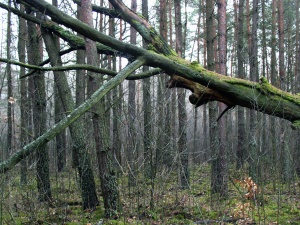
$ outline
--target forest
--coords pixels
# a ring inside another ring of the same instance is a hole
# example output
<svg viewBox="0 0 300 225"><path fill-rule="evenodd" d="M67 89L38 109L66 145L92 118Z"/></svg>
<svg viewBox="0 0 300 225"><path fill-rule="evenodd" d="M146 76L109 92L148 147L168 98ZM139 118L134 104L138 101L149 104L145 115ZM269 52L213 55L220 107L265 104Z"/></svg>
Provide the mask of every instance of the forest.
<svg viewBox="0 0 300 225"><path fill-rule="evenodd" d="M300 0L141 0L0 0L1 27L0 58L0 224L49 224L53 225L150 224L300 224L300 18Z"/></svg>

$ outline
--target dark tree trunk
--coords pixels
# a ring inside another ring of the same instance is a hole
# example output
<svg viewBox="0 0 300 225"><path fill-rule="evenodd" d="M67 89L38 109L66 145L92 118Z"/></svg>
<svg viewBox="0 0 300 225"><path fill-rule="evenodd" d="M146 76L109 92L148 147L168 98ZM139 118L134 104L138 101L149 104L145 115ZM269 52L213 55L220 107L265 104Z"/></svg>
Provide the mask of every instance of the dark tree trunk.
<svg viewBox="0 0 300 225"><path fill-rule="evenodd" d="M237 57L238 65L237 73L239 78L243 79L244 77L244 56L243 52L244 46L244 0L239 0L238 21L238 30ZM246 141L245 118L245 112L244 108L240 107L238 107L238 136L237 157L237 162L236 167L237 169L241 169L243 167L245 159Z"/></svg>
<svg viewBox="0 0 300 225"><path fill-rule="evenodd" d="M24 131L28 130L28 122L27 124L28 116L28 110L27 83L26 79L22 79L20 82L20 88L21 104L20 109L21 125L20 134L21 146L25 146L28 142L28 134ZM25 37L27 36L26 29L26 22L24 18L20 17L19 18L19 30L18 45L18 49L19 61L25 63L26 53L26 46ZM20 184L27 184L27 159L25 159L21 161L21 175ZM20 67L20 77L24 75L25 75L25 69L24 67ZM20 9L23 13L25 10L24 5L20 5Z"/></svg>
<svg viewBox="0 0 300 225"><path fill-rule="evenodd" d="M300 91L300 20L299 16L300 10L299 12L300 6L300 0L296 0L296 54L295 69L295 73L296 85L295 89L296 93L299 93ZM298 130L296 134L297 136L295 148L296 155L295 160L295 170L298 177L300 177L300 160L298 160L300 157L300 150L299 152L300 146L300 138L299 140L300 133Z"/></svg>
<svg viewBox="0 0 300 225"><path fill-rule="evenodd" d="M66 152L67 144L66 129L56 136L56 155L57 159L56 160L57 167L57 171L60 172L64 169L66 162ZM55 123L57 123L64 118L64 113L63 108L59 94L59 93L56 87L54 89L54 107L55 119ZM57 45L58 50L60 45L58 38L54 38ZM56 7L57 7L57 0L52 0L52 5Z"/></svg>
<svg viewBox="0 0 300 225"><path fill-rule="evenodd" d="M137 142L137 135L135 127L136 117L136 85L135 80L130 80L128 86L128 140L127 155L128 167L129 165L128 172L129 176L128 181L128 187L132 187L136 186L136 182L137 170L136 172L137 163L136 161L138 157L137 156L139 149L138 151L136 140ZM130 29L130 43L135 45L136 43L136 37L137 33L135 29L132 27ZM131 0L131 10L136 13L137 8L137 4L136 0Z"/></svg>
<svg viewBox="0 0 300 225"><path fill-rule="evenodd" d="M187 146L186 126L187 120L186 110L185 103L185 89L178 89L178 123L179 135L177 147L178 147L178 152L180 160L179 166L180 176L180 187L183 189L189 189L189 169L188 162L189 154ZM183 52L182 44L183 42L182 26L181 17L181 0L174 0L175 16L176 39L176 51L178 56L182 56Z"/></svg>
<svg viewBox="0 0 300 225"><path fill-rule="evenodd" d="M106 119L105 108L105 103L104 98L98 106L94 106L92 115L93 127L97 155L98 161L102 192L103 196L105 212L105 217L112 217L117 216L121 209L120 208L119 196L115 172L113 166L113 161L112 152L109 143L109 133L108 124ZM98 66L99 63L97 54L96 43L90 39L86 38L85 40L87 63L94 66ZM82 21L86 23L90 26L93 26L92 9L90 0L83 0L81 6L81 11ZM99 88L100 84L99 80L95 79L92 72L88 71L89 79L89 91L88 95L90 96Z"/></svg>
<svg viewBox="0 0 300 225"><path fill-rule="evenodd" d="M86 151L86 144L84 140L84 132L82 122L80 119L75 122L69 127L72 140L72 146L74 165L78 170L79 176L79 182L81 189L82 203L83 209L93 209L97 206L99 202L97 197L95 184L92 170L89 157ZM62 103L65 112L69 112L73 111L75 105L72 96L71 91L69 87L66 75L60 71L56 71L54 74L54 80L58 90ZM63 64L59 56L59 51L56 44L55 37L51 33L47 33L44 29L43 31L43 37L46 45L46 49L48 53L52 66L59 66Z"/></svg>
<svg viewBox="0 0 300 225"><path fill-rule="evenodd" d="M56 145L57 167L57 171L61 173L64 168L66 163L66 152L67 144L66 133L66 129L56 136ZM55 106L54 104L55 110L55 123L57 123L64 118L64 113L63 108L59 94L59 93L56 87L54 89L54 96Z"/></svg>
<svg viewBox="0 0 300 225"><path fill-rule="evenodd" d="M7 159L10 154L12 153L13 137L13 106L15 102L14 101L13 91L12 80L12 74L11 65L9 62L6 66L7 86L7 141L7 146L4 151L4 159ZM7 37L6 44L6 49L7 59L11 60L11 41L12 43L11 37L12 33L11 28L11 13L12 12L8 11L7 20L7 31L6 39ZM7 5L11 6L11 0L9 0Z"/></svg>
<svg viewBox="0 0 300 225"><path fill-rule="evenodd" d="M256 112L252 110L250 112L250 122L249 120L250 126L249 149L249 173L252 178L256 183L258 180L258 142L259 138L258 131L258 116ZM252 25L251 38L251 42L249 47L250 71L250 79L253 81L257 82L258 80L258 48L257 44L258 38L257 40L258 20L258 0L254 0L253 2ZM256 104L255 102L252 104Z"/></svg>
<svg viewBox="0 0 300 225"><path fill-rule="evenodd" d="M226 117L222 116L219 121L219 152L217 158L217 164L216 185L216 189L212 191L218 193L223 197L226 197L228 194L228 183L227 185L228 179L227 157L226 140ZM227 59L227 43L226 36L227 36L226 32L227 27L226 14L226 0L219 0L217 4L218 6L218 43L219 65L219 73L225 75L227 74L226 63ZM219 103L219 111L222 112L227 108L223 103Z"/></svg>
<svg viewBox="0 0 300 225"><path fill-rule="evenodd" d="M35 138L40 136L45 133L47 129L46 124L46 103L45 80L44 75L42 71L37 71L33 76L33 86L34 90L33 97L33 119ZM50 185L49 170L49 160L48 149L46 145L42 145L44 146L40 146L36 154L37 166L36 164L37 176L37 184L39 195L39 201L48 201L52 198ZM42 56L42 44L40 40L36 25L30 22L27 22L28 34L28 61L30 64L37 65L41 62Z"/></svg>
<svg viewBox="0 0 300 225"><path fill-rule="evenodd" d="M216 124L217 116L217 108L215 103L210 103L209 108L209 132L210 146L211 168L211 190L216 190L216 182L215 180L217 172L217 157L218 141L217 122ZM206 37L207 49L207 69L211 71L215 71L215 39L216 33L214 13L214 1L210 0L206 0L206 31L207 39Z"/></svg>

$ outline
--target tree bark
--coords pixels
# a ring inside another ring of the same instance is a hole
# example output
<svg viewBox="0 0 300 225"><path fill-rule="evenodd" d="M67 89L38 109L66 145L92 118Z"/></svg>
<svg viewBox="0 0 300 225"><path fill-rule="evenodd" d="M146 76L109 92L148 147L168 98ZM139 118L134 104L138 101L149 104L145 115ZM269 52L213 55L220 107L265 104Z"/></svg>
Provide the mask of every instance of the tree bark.
<svg viewBox="0 0 300 225"><path fill-rule="evenodd" d="M244 56L243 52L244 46L244 0L239 0L238 15L238 29L237 54L237 64L238 62L237 68L238 66L237 73L238 77L242 79L244 78L244 59L243 61ZM245 126L245 111L242 107L238 107L238 136L237 157L237 162L236 167L237 169L241 169L243 167L245 158L246 135Z"/></svg>
<svg viewBox="0 0 300 225"><path fill-rule="evenodd" d="M250 118L249 124L250 122L249 153L249 173L253 180L257 182L258 180L258 149L259 147L258 142L259 138L258 129L258 116L256 112L254 111L250 111ZM258 50L257 43L258 15L258 0L254 0L253 3L252 23L252 27L249 50L250 56L249 54L250 64L250 79L253 81L257 82L259 78L258 77ZM255 102L252 104L256 104Z"/></svg>
<svg viewBox="0 0 300 225"><path fill-rule="evenodd" d="M8 156L12 153L13 139L13 106L15 102L13 94L12 77L12 70L11 65L9 62L6 66L6 71L5 69L7 80L7 136L6 143L7 141L7 146L4 151L4 159L8 158ZM11 37L12 33L11 28L11 13L12 12L8 11L7 20L7 30L6 39L7 37L6 44L6 49L7 59L11 60L11 41L12 43ZM11 0L9 0L7 5L11 6Z"/></svg>
<svg viewBox="0 0 300 225"><path fill-rule="evenodd" d="M86 144L84 138L84 133L82 129L82 122L79 118L79 120L74 122L70 127L70 133L72 138L72 142L73 161L74 165L77 169L79 174L79 182L81 190L82 203L83 209L93 209L97 206L99 202L97 197L95 184L94 180L94 176L92 170L89 157L86 151ZM59 93L62 103L65 112L73 112L75 104L73 100L66 76L63 72L59 72L54 72L54 77L55 83ZM62 65L62 61L58 54L58 50L53 34L47 32L44 29L42 34L46 45L46 49L50 58L52 66Z"/></svg>
<svg viewBox="0 0 300 225"><path fill-rule="evenodd" d="M187 136L186 129L187 119L185 101L185 89L179 89L178 92L178 130L179 134L177 148L178 146L178 151L180 162L179 161L180 187L183 189L189 189L189 181L190 177L189 172L189 154L187 146ZM182 26L181 17L181 0L174 0L175 18L176 40L176 51L179 56L183 56L183 46L182 48L183 42Z"/></svg>
<svg viewBox="0 0 300 225"><path fill-rule="evenodd" d="M26 79L22 79L20 83L20 89L21 103L20 110L21 116L20 114L21 124L20 134L21 146L27 145L28 141L28 135L26 131L27 129L28 131L28 122L27 124L28 116L28 110L27 84ZM19 61L25 63L26 55L26 43L24 37L26 37L26 21L23 17L19 17L19 30L18 45L18 49ZM25 159L21 161L21 175L20 184L27 184L27 159ZM25 73L25 68L21 66L20 71L20 76L23 76ZM20 5L20 10L24 13L25 9L24 5Z"/></svg>
<svg viewBox="0 0 300 225"><path fill-rule="evenodd" d="M104 201L105 213L105 217L113 217L117 215L120 211L120 207L119 196L116 178L115 173L113 166L113 161L112 154L109 143L109 131L107 121L105 117L105 101L101 100L99 104L93 108L92 116L94 136L95 140L97 156L98 160L100 177L101 183L101 187ZM97 54L96 43L88 38L86 38L86 49L87 63L94 66L98 66L99 63ZM81 10L82 21L89 25L89 26L93 27L93 22L91 4L91 0L83 0L81 6ZM92 72L88 71L89 79L89 91L88 95L91 96L93 92L97 90L100 84L99 80L94 78Z"/></svg>
<svg viewBox="0 0 300 225"><path fill-rule="evenodd" d="M45 81L44 74L40 71L39 71L33 75L33 86L34 90L33 97L33 117L34 133L35 139L47 131L46 122L47 115L46 112L46 103ZM49 168L49 160L48 149L46 145L42 145L37 152L36 157L37 163L36 167L37 173L37 184L39 195L38 197L40 201L48 201L52 198L50 185ZM37 65L41 62L42 56L42 43L39 38L38 30L35 24L29 22L27 23L29 44L28 45L28 62L32 64Z"/></svg>

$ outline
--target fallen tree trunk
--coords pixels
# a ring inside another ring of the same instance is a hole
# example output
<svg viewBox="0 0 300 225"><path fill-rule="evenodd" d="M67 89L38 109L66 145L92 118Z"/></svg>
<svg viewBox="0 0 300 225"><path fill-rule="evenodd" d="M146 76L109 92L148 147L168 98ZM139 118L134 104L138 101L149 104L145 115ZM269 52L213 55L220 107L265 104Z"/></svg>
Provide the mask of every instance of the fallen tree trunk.
<svg viewBox="0 0 300 225"><path fill-rule="evenodd" d="M131 24L138 22L142 31L144 29L151 43L148 50L126 43L120 41L104 34L90 27L78 20L60 11L50 4L43 0L22 0L20 1L31 6L51 17L53 21L62 24L91 39L107 46L117 51L131 55L133 58L144 57L147 65L154 67L158 67L171 76L170 87L181 87L186 88L192 91L190 98L191 103L197 106L201 105L213 100L220 101L230 106L238 105L259 111L291 121L293 128L300 128L300 97L280 90L269 84L267 80L263 78L257 83L241 79L228 77L209 71L202 67L196 62L191 63L179 57L164 44L156 35L153 29L146 24L142 18L131 12L128 16L132 20ZM117 0L110 2L116 7L120 6L122 2ZM161 53L163 48L163 54L157 53L157 48ZM126 8L121 8L124 13Z"/></svg>

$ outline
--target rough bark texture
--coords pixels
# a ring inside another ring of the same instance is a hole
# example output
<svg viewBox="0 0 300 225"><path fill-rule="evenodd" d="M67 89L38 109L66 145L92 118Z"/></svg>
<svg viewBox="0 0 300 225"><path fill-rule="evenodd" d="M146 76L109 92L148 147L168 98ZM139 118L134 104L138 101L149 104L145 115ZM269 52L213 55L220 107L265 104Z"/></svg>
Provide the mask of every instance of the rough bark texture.
<svg viewBox="0 0 300 225"><path fill-rule="evenodd" d="M72 124L69 128L72 139L72 144L73 160L74 166L78 169L79 177L79 182L81 189L82 203L83 209L94 209L98 203L98 199L96 194L96 190L93 173L91 167L89 157L86 151L86 144L84 138L84 133L82 129L82 121L78 120ZM59 93L62 103L65 112L73 112L75 103L72 98L71 91L68 84L66 75L62 72L54 71L54 77L55 83ZM52 66L63 64L58 54L58 50L53 34L43 31L43 37L46 45L46 49L50 58Z"/></svg>
<svg viewBox="0 0 300 225"><path fill-rule="evenodd" d="M216 164L214 169L216 172L215 176L213 176L214 180L212 180L212 191L221 195L219 196L225 197L227 196L228 186L227 182L228 182L227 154L226 143L226 118L222 116L221 117L218 124L219 138L218 154L216 160ZM218 72L221 74L226 75L227 71L226 67L227 55L226 24L227 24L226 13L226 0L219 0L217 4L218 6L218 50L219 68ZM221 101L219 104L219 111L223 113L226 107ZM231 108L231 105L226 106Z"/></svg>
<svg viewBox="0 0 300 225"><path fill-rule="evenodd" d="M20 114L21 120L21 128L20 132L21 146L25 146L28 142L27 132L26 131L28 128L27 124L28 114L27 116L28 110L28 106L27 87L27 83L26 79L22 79L20 83L20 89L21 103L20 110L21 116ZM26 22L24 18L20 17L19 18L19 28L18 49L19 61L25 63L26 53L25 51L26 47L25 39L26 35ZM26 184L27 182L27 159L25 159L21 161L21 172L20 170L21 175L20 184ZM24 67L20 67L20 76L24 75L25 73L25 69ZM25 8L23 4L22 6L21 4L20 8L24 13Z"/></svg>
<svg viewBox="0 0 300 225"><path fill-rule="evenodd" d="M243 58L244 54L243 55L244 43L244 0L239 0L238 19L238 32L237 55L238 67L237 74L239 78L243 79L244 77L244 62ZM246 135L245 126L245 111L242 107L238 107L238 136L237 157L237 166L236 164L237 169L241 169L243 167L245 158Z"/></svg>
<svg viewBox="0 0 300 225"><path fill-rule="evenodd" d="M138 157L137 156L139 150L138 150L136 141L137 139L137 135L135 127L136 113L136 85L135 80L131 80L133 81L129 81L128 86L128 136L127 157L129 178L128 179L128 186L131 187L136 186L137 166L136 161ZM130 43L134 45L136 44L137 33L135 29L132 26L130 29ZM137 8L137 4L136 0L131 0L131 10L136 13Z"/></svg>
<svg viewBox="0 0 300 225"><path fill-rule="evenodd" d="M258 164L257 166L258 160L258 140L259 136L258 131L258 116L256 112L254 111L250 111L250 123L249 146L249 167L250 165L249 172L251 177L256 181L258 181ZM250 79L253 81L257 82L259 78L258 77L258 50L257 41L258 19L258 0L254 0L253 3L252 23L251 36L251 45L249 46L250 52L249 58L250 60ZM254 106L257 102L253 102Z"/></svg>
<svg viewBox="0 0 300 225"><path fill-rule="evenodd" d="M7 137L6 142L7 140L7 145L4 151L4 159L8 158L8 157L11 153L13 146L13 107L14 103L15 103L13 94L12 77L12 70L11 65L9 62L6 66L6 70L5 71L7 78ZM6 49L7 59L11 59L11 45L12 39L11 41L12 36L11 23L11 13L12 12L8 11L7 19L7 23L6 44ZM11 1L9 0L8 3L9 7L11 5Z"/></svg>
<svg viewBox="0 0 300 225"><path fill-rule="evenodd" d="M36 138L42 135L47 131L46 122L47 115L46 112L46 99L45 84L45 80L43 72L39 71L33 75L33 81L34 89L33 98L34 99L33 106L33 111L34 137ZM40 201L48 201L52 198L50 185L49 168L49 160L48 149L46 145L41 145L36 153L36 158L37 162L36 166L37 174L37 184L39 195L38 197ZM27 23L29 44L28 45L28 62L32 64L37 65L41 62L42 57L41 50L41 42L39 38L38 30L35 24L29 22Z"/></svg>
<svg viewBox="0 0 300 225"><path fill-rule="evenodd" d="M105 101L101 100L99 104L93 108L92 118L94 135L99 168L100 179L101 183L101 188L103 196L105 211L105 217L113 217L117 216L121 209L120 205L118 187L114 169L113 166L113 161L112 152L109 143L109 132L108 125L105 112ZM97 53L96 43L90 39L86 38L85 40L87 63L94 66L98 66L99 65ZM92 9L90 0L83 0L81 6L81 11L82 21L89 25L89 26L93 27ZM92 72L88 71L89 80L89 84L88 95L90 96L98 89L100 85L100 81L94 78Z"/></svg>
<svg viewBox="0 0 300 225"><path fill-rule="evenodd" d="M189 178L190 180L188 162L189 154L187 146L187 140L186 127L187 119L185 103L185 89L178 89L178 126L179 132L178 145L177 143L179 157L180 161L179 160L180 182L180 187L183 189L189 189ZM182 24L181 19L181 0L174 0L175 18L176 40L176 51L178 56L182 56L183 52L182 44L183 44Z"/></svg>

